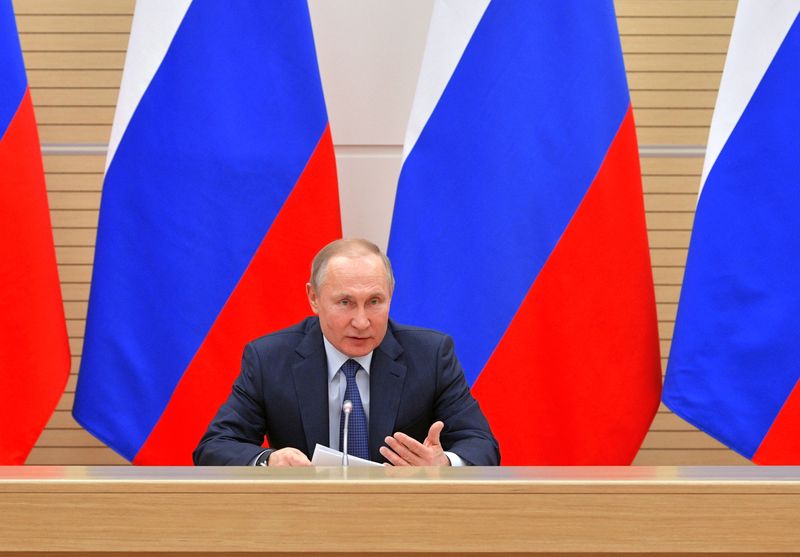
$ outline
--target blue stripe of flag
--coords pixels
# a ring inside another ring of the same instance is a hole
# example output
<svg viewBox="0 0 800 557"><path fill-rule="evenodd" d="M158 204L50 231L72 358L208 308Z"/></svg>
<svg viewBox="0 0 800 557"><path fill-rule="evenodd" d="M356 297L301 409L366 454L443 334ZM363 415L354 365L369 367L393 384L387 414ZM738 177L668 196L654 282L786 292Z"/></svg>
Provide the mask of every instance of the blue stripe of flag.
<svg viewBox="0 0 800 557"><path fill-rule="evenodd" d="M665 384L664 401L672 410L747 457L752 457L800 376L800 210L800 18L796 19L710 172L699 198Z"/></svg>
<svg viewBox="0 0 800 557"><path fill-rule="evenodd" d="M592 182L630 104L613 3L553 0L546 2L493 2L489 5L440 100L403 167L399 183L388 251L398 277L392 306L395 319L441 329L453 335L469 381L474 383Z"/></svg>
<svg viewBox="0 0 800 557"><path fill-rule="evenodd" d="M327 121L306 3L253 2L239 2L234 10L225 2L193 2L189 9L161 65L134 114L109 169L104 184L85 345L74 412L78 420L125 457L132 460L163 412L175 387L294 186L327 125Z"/></svg>
<svg viewBox="0 0 800 557"><path fill-rule="evenodd" d="M3 136L17 110L27 87L27 82L13 8L11 0L0 0L0 140Z"/></svg>

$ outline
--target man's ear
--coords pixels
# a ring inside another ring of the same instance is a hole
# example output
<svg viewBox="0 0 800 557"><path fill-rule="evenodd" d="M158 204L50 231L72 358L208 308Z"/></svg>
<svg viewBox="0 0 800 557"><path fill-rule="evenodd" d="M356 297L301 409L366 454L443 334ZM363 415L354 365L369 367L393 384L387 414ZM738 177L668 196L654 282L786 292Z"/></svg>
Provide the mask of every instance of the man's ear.
<svg viewBox="0 0 800 557"><path fill-rule="evenodd" d="M312 283L306 283L306 292L309 302L311 308L314 314L318 314L318 297L316 292L311 284Z"/></svg>

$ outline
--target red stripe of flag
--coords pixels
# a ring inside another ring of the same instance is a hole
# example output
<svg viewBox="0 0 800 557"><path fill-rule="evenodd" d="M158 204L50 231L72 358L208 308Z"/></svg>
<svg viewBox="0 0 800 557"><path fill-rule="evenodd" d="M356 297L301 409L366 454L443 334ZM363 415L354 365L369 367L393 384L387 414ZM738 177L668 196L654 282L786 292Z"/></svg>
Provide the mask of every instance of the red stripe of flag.
<svg viewBox="0 0 800 557"><path fill-rule="evenodd" d="M798 381L771 426L752 459L755 463L765 465L796 465L800 460L800 414L800 381Z"/></svg>
<svg viewBox="0 0 800 557"><path fill-rule="evenodd" d="M652 275L650 265L634 124L630 108L592 185L472 389L490 421L506 465L628 465L634 459L657 410L661 391L660 359Z"/></svg>
<svg viewBox="0 0 800 557"><path fill-rule="evenodd" d="M327 127L306 167L245 272L177 386L162 416L133 462L138 465L158 464L191 465L193 451L219 407L229 395L231 386L239 372L242 352L246 343L264 334L286 327L308 315L310 311L304 288L310 274L310 263L316 252L329 242L341 237L340 213L335 162L330 131Z"/></svg>
<svg viewBox="0 0 800 557"><path fill-rule="evenodd" d="M23 464L47 423L63 391L69 374L70 357L38 136L30 94L27 89L16 113L0 142L0 286L0 407L0 464Z"/></svg>

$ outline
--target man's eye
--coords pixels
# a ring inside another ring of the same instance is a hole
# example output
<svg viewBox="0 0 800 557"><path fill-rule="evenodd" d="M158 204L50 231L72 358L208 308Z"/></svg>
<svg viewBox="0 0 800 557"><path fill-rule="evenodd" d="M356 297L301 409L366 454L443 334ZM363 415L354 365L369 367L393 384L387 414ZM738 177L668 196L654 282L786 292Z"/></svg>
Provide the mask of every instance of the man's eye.
<svg viewBox="0 0 800 557"><path fill-rule="evenodd" d="M349 304L349 300L343 299L338 302L339 304L344 306Z"/></svg>

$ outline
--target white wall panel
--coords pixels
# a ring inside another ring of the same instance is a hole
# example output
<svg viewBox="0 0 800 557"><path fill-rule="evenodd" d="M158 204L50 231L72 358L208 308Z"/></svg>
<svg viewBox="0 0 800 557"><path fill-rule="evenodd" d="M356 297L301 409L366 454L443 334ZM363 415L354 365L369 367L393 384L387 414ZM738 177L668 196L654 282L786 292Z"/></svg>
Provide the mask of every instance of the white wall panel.
<svg viewBox="0 0 800 557"><path fill-rule="evenodd" d="M397 145L402 144L421 62L432 8L432 0L337 0L309 0L321 73L331 124L334 143L338 145Z"/></svg>
<svg viewBox="0 0 800 557"><path fill-rule="evenodd" d="M401 146L396 146L371 148L339 146L337 150L337 162L342 204L343 236L348 237L361 237L369 239L385 249L388 240L397 180L401 165Z"/></svg>
<svg viewBox="0 0 800 557"><path fill-rule="evenodd" d="M404 137L420 67L433 5L432 0L309 0L319 63L337 158L344 235L348 237L365 237L386 248Z"/></svg>

